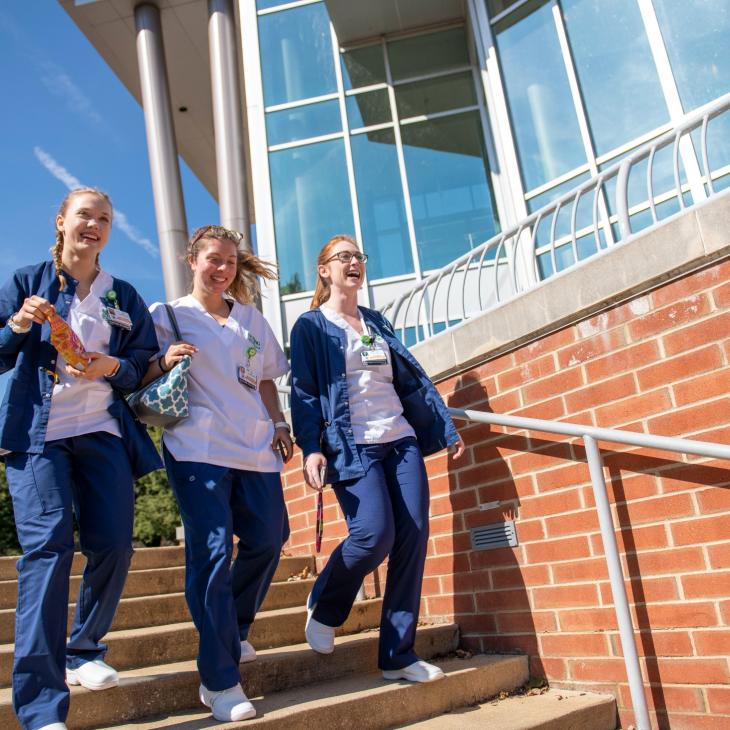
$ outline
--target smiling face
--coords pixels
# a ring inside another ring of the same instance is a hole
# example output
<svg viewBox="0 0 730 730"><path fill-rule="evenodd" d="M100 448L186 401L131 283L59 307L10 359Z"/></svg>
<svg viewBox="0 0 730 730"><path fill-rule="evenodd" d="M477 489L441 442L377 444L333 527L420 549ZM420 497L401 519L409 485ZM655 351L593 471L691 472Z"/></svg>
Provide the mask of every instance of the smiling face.
<svg viewBox="0 0 730 730"><path fill-rule="evenodd" d="M318 270L319 276L327 282L333 291L351 292L359 290L364 283L365 271L365 263L357 260L353 254L361 254L360 248L349 240L340 240L328 251L327 262L319 265ZM339 260L338 254L352 254L346 263Z"/></svg>
<svg viewBox="0 0 730 730"><path fill-rule="evenodd" d="M56 216L56 227L63 237L63 256L72 255L81 258L96 257L106 244L111 230L112 220L112 208L109 202L102 196L92 192L83 192L69 198L64 210Z"/></svg>
<svg viewBox="0 0 730 730"><path fill-rule="evenodd" d="M228 239L204 238L200 242L196 257L188 256L188 262L193 272L193 292L206 295L215 294L222 295L231 285L236 277L238 253L236 244Z"/></svg>

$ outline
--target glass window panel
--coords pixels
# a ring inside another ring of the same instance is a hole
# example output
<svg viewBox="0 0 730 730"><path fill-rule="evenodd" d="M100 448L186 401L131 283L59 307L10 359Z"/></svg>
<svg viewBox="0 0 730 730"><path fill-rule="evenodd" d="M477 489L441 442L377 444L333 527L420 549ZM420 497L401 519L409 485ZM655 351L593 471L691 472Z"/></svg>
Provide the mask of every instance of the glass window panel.
<svg viewBox="0 0 730 730"><path fill-rule="evenodd" d="M402 126L401 131L418 247L422 268L427 270L441 267L471 248L475 247L492 237L498 230L487 167L487 161L481 124L478 112L470 112Z"/></svg>
<svg viewBox="0 0 730 730"><path fill-rule="evenodd" d="M396 103L400 119L428 114L475 105L477 100L471 71L459 74L446 76L395 86Z"/></svg>
<svg viewBox="0 0 730 730"><path fill-rule="evenodd" d="M597 155L604 154L654 129L668 121L668 112L638 6L635 0L564 0L561 4L577 73Z"/></svg>
<svg viewBox="0 0 730 730"><path fill-rule="evenodd" d="M387 89L363 93L346 97L346 105L349 125L351 129L389 122L391 121L391 115L390 104Z"/></svg>
<svg viewBox="0 0 730 730"><path fill-rule="evenodd" d="M497 42L521 169L526 189L533 189L585 163L586 159L550 5L544 6L498 34Z"/></svg>
<svg viewBox="0 0 730 730"><path fill-rule="evenodd" d="M394 130L386 129L352 136L351 145L364 248L370 257L367 265L369 279L375 279L413 272L413 265L403 195L396 152Z"/></svg>
<svg viewBox="0 0 730 730"><path fill-rule="evenodd" d="M386 82L385 65L382 46L379 44L350 50L342 53L341 62L344 88L347 90Z"/></svg>
<svg viewBox="0 0 730 730"><path fill-rule="evenodd" d="M274 145L290 142L341 131L342 127L338 100L332 100L315 104L267 113L266 120L268 145Z"/></svg>
<svg viewBox="0 0 730 730"><path fill-rule="evenodd" d="M288 0L256 0L256 9L261 10L271 8L280 5L285 4Z"/></svg>
<svg viewBox="0 0 730 730"><path fill-rule="evenodd" d="M276 240L281 290L283 294L313 289L316 282L315 262L320 248L335 233L353 233L354 227L345 159L344 142L338 139L274 152L269 154Z"/></svg>
<svg viewBox="0 0 730 730"><path fill-rule="evenodd" d="M488 10L490 17L494 17L521 0L487 0ZM277 0L275 1L279 2L282 0Z"/></svg>
<svg viewBox="0 0 730 730"><path fill-rule="evenodd" d="M324 3L317 3L279 12L259 16L259 35L265 105L269 106L336 92L336 81L328 15Z"/></svg>
<svg viewBox="0 0 730 730"><path fill-rule="evenodd" d="M730 3L726 0L653 0L654 6L685 111L698 107L730 91Z"/></svg>
<svg viewBox="0 0 730 730"><path fill-rule="evenodd" d="M393 41L387 44L392 77L394 81L465 66L469 65L465 28L460 27L445 31Z"/></svg>

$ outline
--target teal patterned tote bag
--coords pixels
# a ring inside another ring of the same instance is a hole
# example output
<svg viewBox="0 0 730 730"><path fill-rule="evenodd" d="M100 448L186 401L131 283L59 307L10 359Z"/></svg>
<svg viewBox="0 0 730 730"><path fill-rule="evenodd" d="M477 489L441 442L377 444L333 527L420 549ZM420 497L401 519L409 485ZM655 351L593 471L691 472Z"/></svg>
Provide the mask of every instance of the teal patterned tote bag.
<svg viewBox="0 0 730 730"><path fill-rule="evenodd" d="M185 356L169 371L150 383L128 396L127 401L138 418L142 423L152 426L168 427L188 416L188 389L187 374L191 365L191 356ZM165 304L175 337L177 342L182 339L179 330L175 315L170 305Z"/></svg>

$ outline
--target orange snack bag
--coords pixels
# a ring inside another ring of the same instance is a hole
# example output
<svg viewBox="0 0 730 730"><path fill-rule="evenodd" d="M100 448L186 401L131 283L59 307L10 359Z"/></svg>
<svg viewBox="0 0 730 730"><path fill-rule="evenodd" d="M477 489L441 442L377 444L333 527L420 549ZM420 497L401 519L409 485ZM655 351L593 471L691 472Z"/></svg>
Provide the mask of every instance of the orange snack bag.
<svg viewBox="0 0 730 730"><path fill-rule="evenodd" d="M51 343L63 357L66 363L74 367L79 370L83 370L89 364L90 360L80 339L72 329L68 323L64 320L53 310L46 314L51 328L51 334L50 339Z"/></svg>

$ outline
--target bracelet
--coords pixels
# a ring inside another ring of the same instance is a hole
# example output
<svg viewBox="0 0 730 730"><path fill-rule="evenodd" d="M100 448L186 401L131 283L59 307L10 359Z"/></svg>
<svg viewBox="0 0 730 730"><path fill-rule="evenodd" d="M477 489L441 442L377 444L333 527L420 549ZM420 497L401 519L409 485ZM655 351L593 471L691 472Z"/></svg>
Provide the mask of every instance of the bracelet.
<svg viewBox="0 0 730 730"><path fill-rule="evenodd" d="M117 358L115 369L114 367L113 371L105 375L104 377L108 379L114 377L118 372L121 366L121 361Z"/></svg>
<svg viewBox="0 0 730 730"><path fill-rule="evenodd" d="M284 428L289 432L291 432L291 426L285 421L278 421L274 423L275 430L279 428Z"/></svg>
<svg viewBox="0 0 730 730"><path fill-rule="evenodd" d="M32 323L27 325L24 327L16 323L14 319L14 315L10 315L12 316L6 321L11 330L15 334L24 334L30 331Z"/></svg>
<svg viewBox="0 0 730 730"><path fill-rule="evenodd" d="M158 358L157 363L159 368L162 373L168 373L171 368L170 369L166 369L163 367L163 363L165 356L164 354Z"/></svg>

